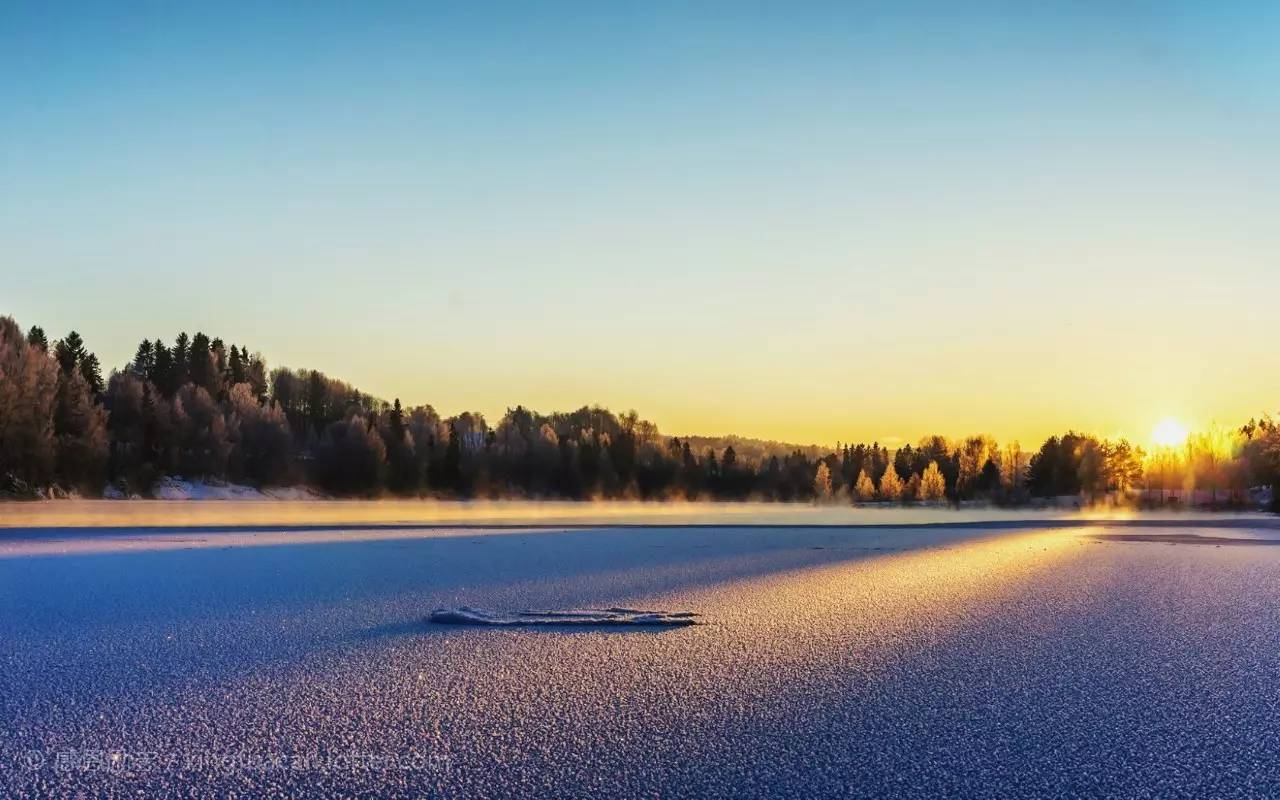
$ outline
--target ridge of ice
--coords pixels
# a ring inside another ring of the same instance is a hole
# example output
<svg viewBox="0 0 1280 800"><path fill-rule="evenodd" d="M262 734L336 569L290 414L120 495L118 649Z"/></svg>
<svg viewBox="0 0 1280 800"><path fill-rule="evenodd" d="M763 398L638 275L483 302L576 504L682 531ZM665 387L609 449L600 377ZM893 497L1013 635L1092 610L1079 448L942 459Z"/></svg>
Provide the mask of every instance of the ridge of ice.
<svg viewBox="0 0 1280 800"><path fill-rule="evenodd" d="M599 626L681 627L699 624L696 613L633 609L618 607L599 609L578 609L557 611L531 610L497 612L464 606L456 608L441 608L430 613L428 621L439 624L507 627L530 626L568 626L591 627Z"/></svg>

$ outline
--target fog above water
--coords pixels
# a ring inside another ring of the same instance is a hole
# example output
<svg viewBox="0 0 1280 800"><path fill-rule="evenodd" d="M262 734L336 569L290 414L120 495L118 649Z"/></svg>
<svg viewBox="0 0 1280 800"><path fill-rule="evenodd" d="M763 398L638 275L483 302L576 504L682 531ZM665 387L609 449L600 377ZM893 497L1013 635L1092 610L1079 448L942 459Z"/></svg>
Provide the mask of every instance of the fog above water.
<svg viewBox="0 0 1280 800"><path fill-rule="evenodd" d="M396 525L484 526L489 525L850 525L901 525L1132 518L1136 512L1110 509L1092 510L971 508L784 504L780 503L683 503L531 501L477 501L391 500L343 501L258 501L64 500L60 501L0 503L0 528L281 525L367 526ZM1142 519L1195 518L1195 514L1158 514L1144 512Z"/></svg>

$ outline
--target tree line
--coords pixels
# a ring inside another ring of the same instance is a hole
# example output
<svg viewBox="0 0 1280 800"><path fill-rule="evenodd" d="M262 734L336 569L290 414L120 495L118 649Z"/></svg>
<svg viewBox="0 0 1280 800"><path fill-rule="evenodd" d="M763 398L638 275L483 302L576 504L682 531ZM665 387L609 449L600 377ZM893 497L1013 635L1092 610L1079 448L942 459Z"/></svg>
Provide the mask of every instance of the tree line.
<svg viewBox="0 0 1280 800"><path fill-rule="evenodd" d="M24 333L12 318L0 316L0 492L7 496L44 496L61 493L145 495L162 476L266 486L310 485L336 496L378 496L690 499L859 502L956 502L977 499L1012 505L1065 494L1095 499L1171 496L1190 487L1211 488L1215 501L1242 502L1249 487L1276 484L1280 469L1280 428L1267 417L1230 432L1193 437L1185 449L1146 453L1124 440L1111 441L1073 432L1048 438L1034 454L980 435L954 441L935 435L892 449L876 443L838 444L832 451L738 438L667 437L633 411L619 414L597 406L544 415L517 405L492 426L475 411L444 417L428 404L405 409L398 399L388 403L316 370L269 368L260 353L203 333L140 342L133 360L103 379L101 363L75 331L52 343L38 326Z"/></svg>

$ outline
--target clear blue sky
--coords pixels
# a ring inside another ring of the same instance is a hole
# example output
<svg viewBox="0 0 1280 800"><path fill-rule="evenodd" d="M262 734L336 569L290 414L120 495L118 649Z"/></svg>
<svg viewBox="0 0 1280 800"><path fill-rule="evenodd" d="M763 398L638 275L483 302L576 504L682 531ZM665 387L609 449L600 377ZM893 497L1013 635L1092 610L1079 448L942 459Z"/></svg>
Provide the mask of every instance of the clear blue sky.
<svg viewBox="0 0 1280 800"><path fill-rule="evenodd" d="M140 338L201 329L264 351L271 363L318 367L388 398L495 415L518 401L545 411L593 402L638 410L672 433L730 431L810 442L980 432L1029 440L1066 425L1142 438L1158 417L1227 422L1278 405L1275 304L1280 288L1280 7L1270 3L618 3L0 4L0 311L59 335L75 326L109 366L126 362Z"/></svg>

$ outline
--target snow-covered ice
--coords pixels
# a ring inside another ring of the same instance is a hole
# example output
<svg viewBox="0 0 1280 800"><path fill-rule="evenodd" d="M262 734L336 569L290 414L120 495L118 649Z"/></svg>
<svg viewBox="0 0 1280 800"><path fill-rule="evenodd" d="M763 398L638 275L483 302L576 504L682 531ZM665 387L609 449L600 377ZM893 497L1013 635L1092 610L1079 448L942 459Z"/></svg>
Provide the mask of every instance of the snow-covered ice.
<svg viewBox="0 0 1280 800"><path fill-rule="evenodd" d="M100 553L80 546L105 535L94 530L4 530L0 572L0 796L483 797L1268 797L1280 790L1280 548L1183 544L1178 535L1280 539L1275 520L1186 518L1159 522L841 527L702 526L463 529L408 528L391 537L353 527L302 539L300 530L115 530ZM694 611L711 623L650 631L624 626L487 626L427 624L429 609L669 609Z"/></svg>

